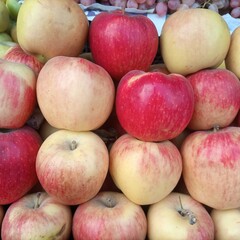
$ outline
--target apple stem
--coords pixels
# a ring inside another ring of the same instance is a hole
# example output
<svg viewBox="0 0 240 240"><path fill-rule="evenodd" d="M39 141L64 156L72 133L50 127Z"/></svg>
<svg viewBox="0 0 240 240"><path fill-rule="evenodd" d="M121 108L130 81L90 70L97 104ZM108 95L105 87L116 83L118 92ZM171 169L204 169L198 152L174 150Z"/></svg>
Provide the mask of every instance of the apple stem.
<svg viewBox="0 0 240 240"><path fill-rule="evenodd" d="M36 209L40 207L40 202L41 192L38 192L37 195L34 207L34 209Z"/></svg>
<svg viewBox="0 0 240 240"><path fill-rule="evenodd" d="M72 150L75 150L77 147L77 142L74 140L73 139L70 145L70 149Z"/></svg>
<svg viewBox="0 0 240 240"><path fill-rule="evenodd" d="M180 196L179 195L179 200L181 209L179 210L178 211L179 214L183 217L187 216L189 220L189 222L192 226L193 225L197 222L197 219L195 215L192 211L188 209L184 209L182 204Z"/></svg>

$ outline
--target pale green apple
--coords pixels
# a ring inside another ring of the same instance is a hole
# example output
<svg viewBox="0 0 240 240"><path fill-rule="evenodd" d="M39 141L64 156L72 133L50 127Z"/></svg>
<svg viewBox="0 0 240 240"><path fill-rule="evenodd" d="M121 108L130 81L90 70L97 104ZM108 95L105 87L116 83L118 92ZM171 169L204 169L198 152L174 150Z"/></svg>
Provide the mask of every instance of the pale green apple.
<svg viewBox="0 0 240 240"><path fill-rule="evenodd" d="M0 58L2 58L5 54L9 48L16 45L16 43L12 41L2 41L4 42L0 42Z"/></svg>
<svg viewBox="0 0 240 240"><path fill-rule="evenodd" d="M10 19L8 10L4 2L2 1L0 1L0 32L3 32L7 30L9 25Z"/></svg>
<svg viewBox="0 0 240 240"><path fill-rule="evenodd" d="M1 32L0 35L0 42L5 42L6 41L10 42L14 40L12 38L8 33L4 32Z"/></svg>

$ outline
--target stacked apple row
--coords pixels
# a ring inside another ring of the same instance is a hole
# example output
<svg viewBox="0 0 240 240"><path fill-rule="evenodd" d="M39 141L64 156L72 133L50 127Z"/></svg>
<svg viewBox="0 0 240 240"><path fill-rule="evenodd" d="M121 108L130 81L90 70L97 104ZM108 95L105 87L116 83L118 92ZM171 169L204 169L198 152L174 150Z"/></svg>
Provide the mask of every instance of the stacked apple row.
<svg viewBox="0 0 240 240"><path fill-rule="evenodd" d="M239 43L239 27L231 35L226 23L218 13L207 9L190 9L178 11L169 16L163 26L160 38L154 24L145 15L128 15L120 11L99 13L90 24L86 16L74 0L41 0L25 0L18 12L17 21L17 42L0 59L0 180L1 239L39 239L43 238L78 239L226 239L239 237L240 179L240 120ZM82 52L87 43L90 47L91 53ZM152 64L159 55L163 61L158 64Z"/></svg>

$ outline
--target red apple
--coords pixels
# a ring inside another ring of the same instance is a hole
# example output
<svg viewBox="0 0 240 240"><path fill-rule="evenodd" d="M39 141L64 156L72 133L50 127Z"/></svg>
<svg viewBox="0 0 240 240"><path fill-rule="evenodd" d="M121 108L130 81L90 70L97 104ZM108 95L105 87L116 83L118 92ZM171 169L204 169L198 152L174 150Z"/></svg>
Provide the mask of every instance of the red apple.
<svg viewBox="0 0 240 240"><path fill-rule="evenodd" d="M3 58L9 61L21 63L25 64L30 67L34 71L36 75L38 75L40 71L44 64L44 63L40 61L37 57L31 54L27 53L23 50L19 44L17 44L17 45L10 48L5 54Z"/></svg>
<svg viewBox="0 0 240 240"><path fill-rule="evenodd" d="M174 138L180 134L186 127L191 119L194 107L194 99L193 90L189 82L185 77L177 74L173 74L167 75L160 72L146 72L135 70L129 72L120 80L116 94L116 112L120 123L127 133L141 140L148 141L161 141Z"/></svg>
<svg viewBox="0 0 240 240"><path fill-rule="evenodd" d="M193 198L202 203L212 208L219 209L227 209L240 207L240 127L227 127L226 128L215 130L196 131L187 136L182 145L181 149L181 153L183 160L183 177L188 191Z"/></svg>
<svg viewBox="0 0 240 240"><path fill-rule="evenodd" d="M0 128L19 128L23 126L31 115L34 110L36 103L36 77L32 69L24 64L20 63L14 63L6 60L0 59L0 76L1 74L0 83L0 87L1 91L0 96Z"/></svg>
<svg viewBox="0 0 240 240"><path fill-rule="evenodd" d="M178 239L191 240L195 239L208 240L214 240L214 225L212 220L209 214L202 204L201 204L190 196L189 195L175 192L172 192L162 200L154 204L150 205L149 209L147 213L148 229L148 240L157 239Z"/></svg>
<svg viewBox="0 0 240 240"><path fill-rule="evenodd" d="M89 31L89 43L94 62L105 68L107 70L114 80L119 80L128 72L135 69L147 71L152 63L157 53L159 40L157 30L152 21L143 15L134 15L126 14L121 11L115 11L113 12L103 12L97 15L90 24Z"/></svg>
<svg viewBox="0 0 240 240"><path fill-rule="evenodd" d="M9 204L18 199L28 192L37 182L37 177L35 167L37 153L41 145L42 141L38 133L33 129L27 126L18 129L12 130L7 130L3 132L0 132L0 192L0 204Z"/></svg>
<svg viewBox="0 0 240 240"><path fill-rule="evenodd" d="M109 170L113 180L116 185L129 199L137 204L144 205L148 205L159 201L168 195L174 188L177 184L181 175L182 169L182 159L179 151L175 145L168 140L159 142L149 142L141 141L127 134L124 134L115 141L110 151L110 155Z"/></svg>
<svg viewBox="0 0 240 240"><path fill-rule="evenodd" d="M36 166L37 175L40 183L47 193L66 205L77 205L89 200L97 194L102 186L107 174L109 162L109 156L107 148L105 144L99 136L92 132L76 132L65 130L58 130L45 139L39 150L37 155Z"/></svg>
<svg viewBox="0 0 240 240"><path fill-rule="evenodd" d="M2 239L16 240L25 239L70 239L71 234L72 216L71 207L61 204L44 192L39 192L26 195L10 205L6 212L2 225L1 233Z"/></svg>
<svg viewBox="0 0 240 240"><path fill-rule="evenodd" d="M65 129L75 131L86 131L95 129L101 126L108 118L113 108L115 93L115 89L113 81L109 74L101 67L94 63L82 58L74 57L57 56L47 61L38 76L37 87L37 96L39 107L45 118L51 126L60 129Z"/></svg>
<svg viewBox="0 0 240 240"><path fill-rule="evenodd" d="M128 199L124 194L115 192L108 191L106 192L100 192L92 199L78 206L74 214L73 219L73 225L72 230L74 239L77 240L108 239L118 239L127 240L132 239L139 240L143 240L146 238L147 230L147 223L146 216L143 210L139 205L135 204Z"/></svg>
<svg viewBox="0 0 240 240"><path fill-rule="evenodd" d="M211 216L213 220L215 228L215 240L224 240L229 239L234 240L238 240L240 235L240 230L239 226L240 220L240 208L236 208L234 209L222 210L212 209L211 214Z"/></svg>
<svg viewBox="0 0 240 240"><path fill-rule="evenodd" d="M226 127L232 123L236 116L239 110L240 106L240 82L236 75L230 71L226 69L204 69L192 74L187 77L193 88L194 93L195 103L193 115L188 127L194 130L203 130L212 129L213 126Z"/></svg>

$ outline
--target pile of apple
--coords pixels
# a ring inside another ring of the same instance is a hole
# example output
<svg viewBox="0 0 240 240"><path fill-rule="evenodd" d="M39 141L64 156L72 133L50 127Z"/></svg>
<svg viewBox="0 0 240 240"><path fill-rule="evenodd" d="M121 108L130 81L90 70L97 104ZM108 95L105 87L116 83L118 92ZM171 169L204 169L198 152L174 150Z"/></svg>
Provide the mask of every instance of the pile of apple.
<svg viewBox="0 0 240 240"><path fill-rule="evenodd" d="M0 61L0 231L2 240L35 239L82 239L86 240L141 239L179 239L214 240L239 239L240 233L240 81L240 26L231 35L226 23L218 13L208 9L192 9L177 11L168 17L159 37L155 25L146 16L126 14L122 11L102 12L90 22L75 0L25 0L17 12L16 25L17 41L3 55ZM163 60L159 63L153 62L158 56ZM87 44L91 52L84 50Z"/></svg>

